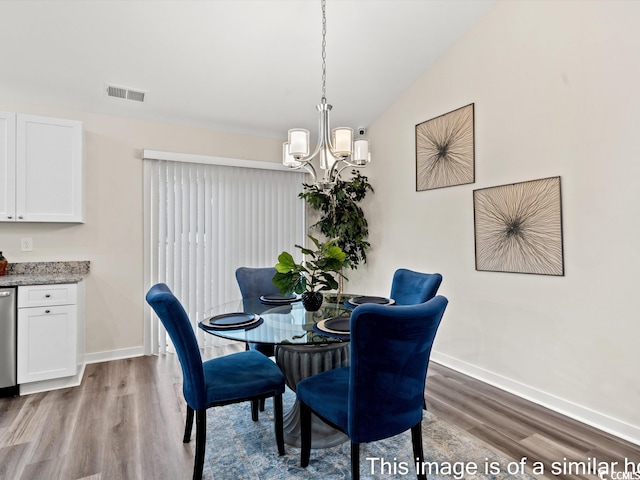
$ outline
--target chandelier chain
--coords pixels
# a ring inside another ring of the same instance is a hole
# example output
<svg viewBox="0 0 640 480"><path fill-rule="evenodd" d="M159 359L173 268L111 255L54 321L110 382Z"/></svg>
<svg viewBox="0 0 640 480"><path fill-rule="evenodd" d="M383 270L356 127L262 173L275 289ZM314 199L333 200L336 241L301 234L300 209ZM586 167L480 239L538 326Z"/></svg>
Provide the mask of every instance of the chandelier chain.
<svg viewBox="0 0 640 480"><path fill-rule="evenodd" d="M315 186L325 193L329 192L340 177L341 172L347 168L361 168L370 162L369 141L361 137L353 140L353 129L344 127L337 128L330 130L329 114L332 106L327 103L326 96L326 0L321 0L322 16L322 93L321 104L316 106L320 116L318 142L313 152L310 151L309 130L298 128L288 130L288 142L283 143L283 164L292 169L303 169L311 175ZM324 172L322 178L317 177L317 171L312 162L313 158L319 160L319 166ZM359 129L359 135L365 134L363 129Z"/></svg>
<svg viewBox="0 0 640 480"><path fill-rule="evenodd" d="M322 6L322 100L324 104L326 101L326 1L322 0L321 4Z"/></svg>

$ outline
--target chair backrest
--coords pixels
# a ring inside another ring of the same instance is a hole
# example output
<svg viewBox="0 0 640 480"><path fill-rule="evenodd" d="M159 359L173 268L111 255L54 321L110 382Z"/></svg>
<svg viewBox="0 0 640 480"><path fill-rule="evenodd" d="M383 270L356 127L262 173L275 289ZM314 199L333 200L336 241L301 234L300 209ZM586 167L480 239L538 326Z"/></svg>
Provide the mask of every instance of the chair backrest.
<svg viewBox="0 0 640 480"><path fill-rule="evenodd" d="M146 300L156 313L160 319L169 335L178 355L183 374L183 394L188 405L195 410L199 410L208 407L202 359L196 337L187 314L179 300L174 295L166 284L160 283L151 287L146 296Z"/></svg>
<svg viewBox="0 0 640 480"><path fill-rule="evenodd" d="M435 296L442 281L442 276L438 273L432 273L434 274L416 272L408 269L399 269L395 271L392 282L390 297L395 301L397 305L413 305L426 302Z"/></svg>
<svg viewBox="0 0 640 480"><path fill-rule="evenodd" d="M276 272L276 267L262 267L258 268L246 267L239 267L235 273L237 281L243 300L243 307L245 311L259 314L272 307L263 304L259 301L259 297L263 295L280 293L279 289L274 285L272 280Z"/></svg>
<svg viewBox="0 0 640 480"><path fill-rule="evenodd" d="M424 398L425 381L431 350L438 327L448 302L444 296L437 296L425 303L408 306L386 306L374 304L364 304L354 309L350 319L351 339L351 357L348 414L348 433L353 443L363 443L383 439L406 431L421 421Z"/></svg>
<svg viewBox="0 0 640 480"><path fill-rule="evenodd" d="M243 298L256 298L262 295L280 293L278 288L274 284L272 280L276 272L275 267L252 268L248 267L239 267L235 273L236 277L241 294Z"/></svg>

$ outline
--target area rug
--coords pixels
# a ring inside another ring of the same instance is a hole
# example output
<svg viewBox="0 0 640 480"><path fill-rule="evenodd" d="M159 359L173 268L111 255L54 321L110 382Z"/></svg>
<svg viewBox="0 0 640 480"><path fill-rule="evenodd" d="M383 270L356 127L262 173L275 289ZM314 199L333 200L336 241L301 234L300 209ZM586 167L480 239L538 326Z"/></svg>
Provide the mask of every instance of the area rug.
<svg viewBox="0 0 640 480"><path fill-rule="evenodd" d="M310 463L307 468L300 468L300 449L286 444L286 456L278 456L273 427L273 404L269 398L258 422L251 421L250 407L247 403L209 409L207 419L207 441L204 472L204 480L286 480L309 479L334 480L350 479L350 446L348 442L334 447L322 449L312 449ZM533 476L517 471L517 463L493 452L483 444L445 422L429 412L425 412L423 423L423 441L425 457L424 470L429 480L452 479L463 480L506 480L519 479L536 480ZM394 437L360 446L360 473L363 480L384 480L416 478L412 455L410 431ZM287 389L284 398L285 413L295 400L295 394Z"/></svg>

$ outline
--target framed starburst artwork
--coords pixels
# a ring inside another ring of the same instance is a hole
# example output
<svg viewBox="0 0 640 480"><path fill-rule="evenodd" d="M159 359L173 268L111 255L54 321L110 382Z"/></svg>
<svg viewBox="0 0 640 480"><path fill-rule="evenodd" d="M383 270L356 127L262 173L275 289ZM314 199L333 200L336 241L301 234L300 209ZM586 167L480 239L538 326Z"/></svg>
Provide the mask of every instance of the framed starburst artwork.
<svg viewBox="0 0 640 480"><path fill-rule="evenodd" d="M416 191L420 191L465 184L474 183L475 179L474 109L474 103L419 124L415 126L416 146Z"/></svg>
<svg viewBox="0 0 640 480"><path fill-rule="evenodd" d="M476 270L487 271L564 276L560 176L542 179L475 190L473 194L474 212Z"/></svg>

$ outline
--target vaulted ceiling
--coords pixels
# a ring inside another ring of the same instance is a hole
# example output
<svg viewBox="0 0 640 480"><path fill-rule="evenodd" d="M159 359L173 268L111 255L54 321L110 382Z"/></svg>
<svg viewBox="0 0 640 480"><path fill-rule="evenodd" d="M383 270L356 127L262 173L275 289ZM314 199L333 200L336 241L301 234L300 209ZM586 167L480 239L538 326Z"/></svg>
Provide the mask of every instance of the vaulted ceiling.
<svg viewBox="0 0 640 480"><path fill-rule="evenodd" d="M321 65L322 18L320 0L217 0L207 1L99 0L2 0L0 4L0 98L32 104L43 104L78 110L164 121L284 139L288 128L302 127L317 131L316 107L321 97ZM328 102L333 105L331 126L369 126L489 9L494 0L327 0L326 90ZM116 85L146 92L144 103L106 96L106 85Z"/></svg>

